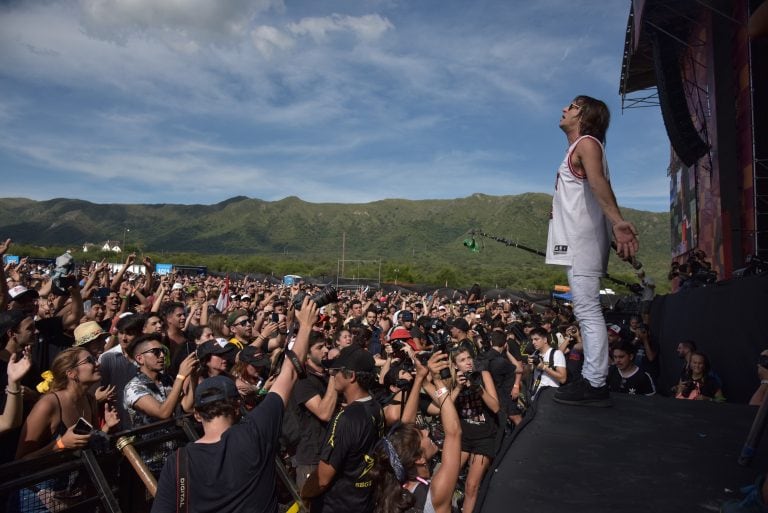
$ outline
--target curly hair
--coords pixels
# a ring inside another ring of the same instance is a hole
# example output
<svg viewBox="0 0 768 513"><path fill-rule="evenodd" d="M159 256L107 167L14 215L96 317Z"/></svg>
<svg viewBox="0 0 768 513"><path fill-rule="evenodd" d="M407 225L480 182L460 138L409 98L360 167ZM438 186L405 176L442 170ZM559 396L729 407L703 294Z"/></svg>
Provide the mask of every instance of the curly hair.
<svg viewBox="0 0 768 513"><path fill-rule="evenodd" d="M403 482L409 478L416 475L415 470L416 462L422 454L421 445L421 433L415 424L411 423L396 424L385 437L394 451L401 467L404 471L404 480L399 480L393 467L399 466L397 462L393 465L390 449L384 439L378 443L374 451L374 465L370 471L370 475L373 482L374 498L374 508L373 513L400 513L405 512L414 507L414 496L402 487Z"/></svg>

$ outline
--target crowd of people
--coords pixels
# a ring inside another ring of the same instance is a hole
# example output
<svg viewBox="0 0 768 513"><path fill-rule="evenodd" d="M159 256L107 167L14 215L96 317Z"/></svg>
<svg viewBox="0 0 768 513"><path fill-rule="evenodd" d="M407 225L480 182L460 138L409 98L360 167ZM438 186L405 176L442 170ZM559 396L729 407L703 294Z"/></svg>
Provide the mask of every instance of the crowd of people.
<svg viewBox="0 0 768 513"><path fill-rule="evenodd" d="M204 510L236 511L245 500L267 512L276 506L274 455L281 454L304 501L315 511L432 511L473 510L483 476L489 469L505 433L515 430L544 387L561 387L579 379L584 359L582 332L568 303L541 307L525 301L484 297L478 288L455 297L365 289L335 290L302 284L274 285L244 277L237 281L211 276L156 275L151 259L144 258L141 273L130 273L137 259L131 254L117 271L103 262L70 267L70 276L22 262L0 267L0 375L6 381L0 423L3 462L90 446L109 435L189 413L203 426L203 437L181 449L172 440L139 452L145 465L159 481L152 512L177 511L179 478L185 474L193 485L186 500ZM659 347L639 314L624 325L610 324L605 327L612 363L606 383L613 393L654 395L659 371ZM681 377L676 389L664 392L682 399L723 400L721 383L692 341L680 343ZM7 511L53 511L62 508L81 482L74 478L42 482L11 496ZM0 254L7 252L11 240L0 245Z"/></svg>

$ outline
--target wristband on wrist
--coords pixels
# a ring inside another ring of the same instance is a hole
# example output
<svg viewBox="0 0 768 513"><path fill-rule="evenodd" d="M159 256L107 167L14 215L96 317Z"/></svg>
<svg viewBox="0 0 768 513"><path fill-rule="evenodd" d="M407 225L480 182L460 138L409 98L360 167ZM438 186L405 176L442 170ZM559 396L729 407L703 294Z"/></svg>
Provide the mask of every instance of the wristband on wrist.
<svg viewBox="0 0 768 513"><path fill-rule="evenodd" d="M188 377L180 373L178 374L177 374L175 379L177 380L181 380L182 381L186 379Z"/></svg>
<svg viewBox="0 0 768 513"><path fill-rule="evenodd" d="M56 441L56 447L62 450L63 450L66 448L61 438L58 438Z"/></svg>
<svg viewBox="0 0 768 513"><path fill-rule="evenodd" d="M448 388L444 386L435 390L435 397L438 399L442 397L448 393Z"/></svg>
<svg viewBox="0 0 768 513"><path fill-rule="evenodd" d="M20 388L14 391L9 388L9 386L6 386L5 388L5 392L10 395L20 395L22 392L22 388Z"/></svg>

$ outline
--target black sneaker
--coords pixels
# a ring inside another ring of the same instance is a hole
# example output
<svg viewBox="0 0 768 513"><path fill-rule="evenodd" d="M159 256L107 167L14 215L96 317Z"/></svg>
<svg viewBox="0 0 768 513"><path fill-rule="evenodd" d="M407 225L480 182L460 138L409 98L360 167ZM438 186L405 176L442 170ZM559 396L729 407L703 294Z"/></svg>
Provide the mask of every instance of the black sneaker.
<svg viewBox="0 0 768 513"><path fill-rule="evenodd" d="M558 388L554 395L553 400L558 403L584 406L607 407L613 406L609 394L609 390L607 384L600 387L593 387L586 379L582 379L575 382L566 388Z"/></svg>

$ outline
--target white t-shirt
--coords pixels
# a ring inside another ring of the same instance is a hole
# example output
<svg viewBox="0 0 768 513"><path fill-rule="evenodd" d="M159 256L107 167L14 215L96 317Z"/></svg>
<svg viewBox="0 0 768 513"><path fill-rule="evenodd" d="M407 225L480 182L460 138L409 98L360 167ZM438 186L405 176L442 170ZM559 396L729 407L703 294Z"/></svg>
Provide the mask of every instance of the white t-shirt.
<svg viewBox="0 0 768 513"><path fill-rule="evenodd" d="M542 355L539 353L545 365L549 365L550 361L550 352L555 351L553 359L554 367L566 368L566 362L564 353L551 347L547 352ZM539 388L547 386L552 387L557 387L561 386L560 383L553 378L546 372L542 371Z"/></svg>

